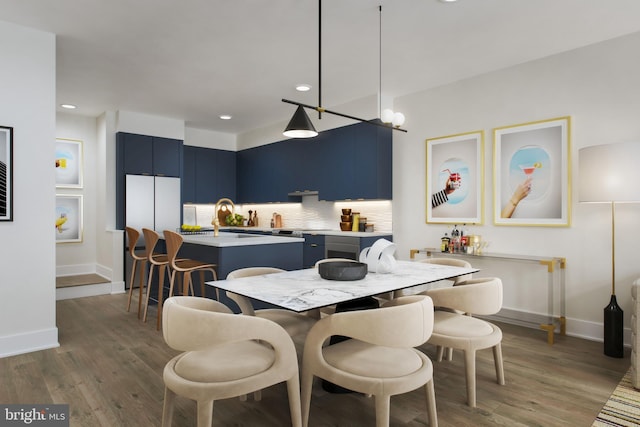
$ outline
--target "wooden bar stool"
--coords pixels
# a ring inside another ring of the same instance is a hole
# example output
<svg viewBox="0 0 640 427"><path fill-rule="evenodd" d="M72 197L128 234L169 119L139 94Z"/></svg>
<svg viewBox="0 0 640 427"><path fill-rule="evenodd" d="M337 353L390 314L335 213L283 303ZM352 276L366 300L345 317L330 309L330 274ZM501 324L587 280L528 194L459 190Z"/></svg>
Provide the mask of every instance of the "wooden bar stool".
<svg viewBox="0 0 640 427"><path fill-rule="evenodd" d="M197 271L200 273L201 288L201 295L205 297L205 277L204 273L207 271L211 272L213 276L213 280L217 280L217 274L215 269L218 265L191 259L177 259L177 255L183 243L183 237L178 233L168 230L164 230L164 235L167 246L167 253L171 270L170 288L169 293L171 296L173 291L176 275L182 274L183 278L183 295L187 294L189 289L193 292L192 278L191 273ZM219 300L219 289L216 287L216 299Z"/></svg>
<svg viewBox="0 0 640 427"><path fill-rule="evenodd" d="M156 267L158 271L158 304L157 327L158 331L160 329L164 288L164 281L165 271L170 280L171 277L168 269L169 265L169 259L167 254L161 254L154 252L160 237L156 231L147 228L143 228L143 232L145 240L145 246L148 260L150 264L148 279L146 300L143 318L143 321L146 322L148 309L150 292L153 276L154 267Z"/></svg>
<svg viewBox="0 0 640 427"><path fill-rule="evenodd" d="M130 278L129 281L129 287L127 307L127 312L129 312L132 299L136 271L139 271L139 286L138 309L138 318L140 318L144 287L144 278L147 259L146 252L144 255L140 254L135 251L136 244L140 236L140 232L132 227L124 227L127 235L128 247L128 251L133 260Z"/></svg>

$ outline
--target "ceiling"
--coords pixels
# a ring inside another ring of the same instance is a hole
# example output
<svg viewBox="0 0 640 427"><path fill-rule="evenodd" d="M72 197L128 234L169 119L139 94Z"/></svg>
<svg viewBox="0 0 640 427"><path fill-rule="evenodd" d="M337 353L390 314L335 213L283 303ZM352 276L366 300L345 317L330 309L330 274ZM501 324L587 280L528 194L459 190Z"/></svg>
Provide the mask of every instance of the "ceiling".
<svg viewBox="0 0 640 427"><path fill-rule="evenodd" d="M57 34L57 103L77 104L74 114L97 116L103 112L125 110L185 120L186 126L236 134L288 120L296 107L281 102L282 98L318 105L318 0L0 0L1 20ZM322 104L327 108L378 94L381 85L383 99L404 95L634 32L640 31L640 0L460 0L450 4L435 0L325 0L322 5ZM296 83L310 83L314 88L308 93L295 92ZM382 57L380 62L379 25L382 17ZM219 114L232 114L232 120L219 120Z"/></svg>

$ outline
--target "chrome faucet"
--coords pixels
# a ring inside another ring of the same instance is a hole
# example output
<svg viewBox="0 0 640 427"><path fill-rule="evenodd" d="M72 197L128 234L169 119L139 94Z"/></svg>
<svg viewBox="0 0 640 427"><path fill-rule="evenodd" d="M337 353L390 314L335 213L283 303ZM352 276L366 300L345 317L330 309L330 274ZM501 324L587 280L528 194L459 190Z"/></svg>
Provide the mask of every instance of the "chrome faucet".
<svg viewBox="0 0 640 427"><path fill-rule="evenodd" d="M214 210L214 214L213 219L211 223L214 227L214 237L217 237L219 234L219 230L220 224L218 216L218 212L219 208L223 203L230 204L232 209L232 214L236 213L235 212L235 206L232 200L228 198L220 198L216 203Z"/></svg>

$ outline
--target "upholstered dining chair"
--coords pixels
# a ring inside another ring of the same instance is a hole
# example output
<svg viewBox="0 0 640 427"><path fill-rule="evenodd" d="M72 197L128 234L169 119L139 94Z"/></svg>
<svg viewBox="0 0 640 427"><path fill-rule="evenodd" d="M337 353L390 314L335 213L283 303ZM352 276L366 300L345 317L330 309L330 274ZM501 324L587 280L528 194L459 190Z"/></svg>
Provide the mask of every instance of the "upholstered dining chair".
<svg viewBox="0 0 640 427"><path fill-rule="evenodd" d="M142 303L145 284L144 282L147 258L146 250L144 254L136 253L136 245L141 233L135 228L126 226L125 228L127 239L127 249L132 259L132 264L131 273L129 281L129 286L127 308L127 312L129 312L131 304L136 274L138 271L139 279L138 313L138 318L140 318L142 307Z"/></svg>
<svg viewBox="0 0 640 427"><path fill-rule="evenodd" d="M425 354L414 348L426 342L431 334L433 323L433 305L430 298L421 295L402 297L391 301L382 308L367 310L341 312L323 318L310 330L305 343L302 363L301 386L303 425L307 427L310 416L310 403L314 377L319 377L344 388L375 396L376 427L389 426L390 396L411 391L425 386L429 424L433 427L437 426L437 418L432 363ZM325 345L325 341L334 334L352 338L332 345Z"/></svg>
<svg viewBox="0 0 640 427"><path fill-rule="evenodd" d="M505 385L501 344L502 338L502 333L499 327L485 320L453 311L435 310L434 315L434 321L433 332L428 342L436 346L437 350L437 360L442 362L443 348L450 348L464 351L467 394L467 404L472 407L476 407L476 351L481 349L492 348L498 385ZM457 286L429 290L425 293L432 298L434 305L449 308L474 315L491 315L497 313L502 307L503 296L502 281L498 278L478 278L459 283Z"/></svg>
<svg viewBox="0 0 640 427"><path fill-rule="evenodd" d="M458 267L466 268L470 268L473 266L467 261L462 259L450 258L443 257L441 258L428 258L418 261L419 262L441 265L453 266ZM454 286L461 282L466 281L472 279L472 274L465 275L459 276L453 279L453 284Z"/></svg>
<svg viewBox="0 0 640 427"><path fill-rule="evenodd" d="M163 336L169 347L183 352L169 361L164 368L163 377L165 388L162 422L163 427L171 426L176 394L197 401L197 427L208 427L212 426L214 401L242 395L286 381L289 400L291 423L294 427L301 427L301 416L298 363L295 347L289 335L277 324L269 320L253 316L235 315L226 305L214 300L200 297L178 296L167 298L163 310Z"/></svg>
<svg viewBox="0 0 640 427"><path fill-rule="evenodd" d="M464 268L472 268L471 264L467 261L462 259L450 258L443 257L441 258L429 258L421 260L418 262L440 265L452 266ZM451 279L453 287L454 286L467 280L472 279L472 274L468 274L460 276ZM451 361L453 356L453 352L451 348L443 349L446 353L446 360ZM457 310L453 310L449 308L437 307L436 305L435 310L441 309L440 310L444 309L462 314L464 312ZM422 294L428 294L424 291L418 293ZM467 315L471 315L470 313L466 313Z"/></svg>
<svg viewBox="0 0 640 427"><path fill-rule="evenodd" d="M472 268L471 264L465 260L453 258L447 258L444 257L440 258L425 258L415 262L418 262L432 264L453 266L467 268ZM426 294L427 286L417 286L408 289L396 291L395 294L396 297L401 296L415 294ZM453 285L472 278L472 274L467 274L456 278L452 278L450 281Z"/></svg>
<svg viewBox="0 0 640 427"><path fill-rule="evenodd" d="M295 336L307 333L317 320L312 316L283 309L261 309L255 310L249 299L243 296L230 292L226 292L227 296L235 302L239 307L242 313L246 315L255 316L268 319L277 323L285 329L290 336ZM227 275L227 280L234 280L245 277L271 274L286 271L281 269L272 267L248 267L234 270Z"/></svg>

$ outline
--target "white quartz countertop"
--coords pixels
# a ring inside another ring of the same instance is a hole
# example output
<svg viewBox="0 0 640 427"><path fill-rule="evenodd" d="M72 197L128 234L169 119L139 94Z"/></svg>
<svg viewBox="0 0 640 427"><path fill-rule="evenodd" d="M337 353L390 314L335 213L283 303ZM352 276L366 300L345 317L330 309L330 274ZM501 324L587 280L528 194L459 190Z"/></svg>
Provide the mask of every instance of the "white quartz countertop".
<svg viewBox="0 0 640 427"><path fill-rule="evenodd" d="M324 235L341 236L364 237L374 237L391 236L392 232L360 232L333 230L320 230L306 229L295 229L295 231L300 231L306 234ZM253 231L257 232L268 232L277 231L278 229L259 227L243 227L239 229L249 232ZM221 227L220 230L229 230L234 229L234 227ZM284 230L293 230L288 228L284 228Z"/></svg>
<svg viewBox="0 0 640 427"><path fill-rule="evenodd" d="M234 233L228 232L219 232L218 236L214 238L213 233L201 234L183 235L184 243L196 244L200 245L218 247L227 247L244 246L277 244L296 243L300 243L304 242L304 238L289 237L273 236L257 234Z"/></svg>

